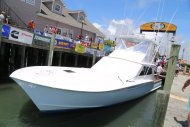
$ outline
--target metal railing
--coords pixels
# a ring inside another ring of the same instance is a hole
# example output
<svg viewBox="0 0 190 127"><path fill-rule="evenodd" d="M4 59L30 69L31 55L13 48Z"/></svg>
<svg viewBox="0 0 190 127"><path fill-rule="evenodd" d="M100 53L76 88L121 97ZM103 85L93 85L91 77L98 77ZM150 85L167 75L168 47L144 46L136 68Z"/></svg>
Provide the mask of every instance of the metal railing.
<svg viewBox="0 0 190 127"><path fill-rule="evenodd" d="M12 26L16 26L22 28L26 28L27 26L27 25L17 14L14 10L10 8L6 2L4 0L0 0L0 11L4 11L7 16L11 16L9 17L9 21Z"/></svg>

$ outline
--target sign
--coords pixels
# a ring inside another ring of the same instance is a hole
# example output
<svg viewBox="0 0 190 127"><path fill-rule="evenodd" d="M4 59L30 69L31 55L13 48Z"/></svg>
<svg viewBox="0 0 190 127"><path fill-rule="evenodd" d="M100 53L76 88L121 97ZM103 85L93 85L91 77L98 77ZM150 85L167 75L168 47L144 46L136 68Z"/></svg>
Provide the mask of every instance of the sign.
<svg viewBox="0 0 190 127"><path fill-rule="evenodd" d="M50 46L51 38L39 35L35 34L34 36L33 43L34 44L42 46L48 46L49 47Z"/></svg>
<svg viewBox="0 0 190 127"><path fill-rule="evenodd" d="M98 43L91 43L91 48L97 49L98 47Z"/></svg>
<svg viewBox="0 0 190 127"><path fill-rule="evenodd" d="M87 48L86 47L86 52L84 53L93 54L94 54L95 49Z"/></svg>
<svg viewBox="0 0 190 127"><path fill-rule="evenodd" d="M97 52L96 56L101 57L105 56L105 52L103 51L97 51Z"/></svg>
<svg viewBox="0 0 190 127"><path fill-rule="evenodd" d="M11 40L23 43L28 44L32 44L33 36L33 34L29 32L18 29L14 27L11 27L9 38Z"/></svg>
<svg viewBox="0 0 190 127"><path fill-rule="evenodd" d="M103 51L104 49L104 45L105 44L101 43L99 45L99 50Z"/></svg>
<svg viewBox="0 0 190 127"><path fill-rule="evenodd" d="M105 52L103 51L96 50L97 49L86 48L86 52L84 53L92 54L93 55L95 51L96 51L96 56L99 57L105 56Z"/></svg>
<svg viewBox="0 0 190 127"><path fill-rule="evenodd" d="M56 39L64 40L68 42L72 42L73 40L71 38L67 37L65 37L61 35L56 34L56 38L55 36ZM46 33L44 33L44 36L52 38L52 34Z"/></svg>
<svg viewBox="0 0 190 127"><path fill-rule="evenodd" d="M159 31L160 32L171 32L175 33L177 28L175 25L165 22L152 22L148 23L141 25L140 29L142 33L142 31L146 31L155 32L153 31L157 32Z"/></svg>
<svg viewBox="0 0 190 127"><path fill-rule="evenodd" d="M107 54L108 53L111 51L111 46L107 45L104 46L104 50Z"/></svg>
<svg viewBox="0 0 190 127"><path fill-rule="evenodd" d="M65 41L66 40L56 39L56 43L55 46L65 48L69 48L67 49L71 48L71 42Z"/></svg>
<svg viewBox="0 0 190 127"><path fill-rule="evenodd" d="M90 47L90 43L86 42L80 41L80 44L86 47Z"/></svg>
<svg viewBox="0 0 190 127"><path fill-rule="evenodd" d="M77 43L75 48L75 52L81 53L85 53L86 52L86 48L87 47L83 46L82 45Z"/></svg>
<svg viewBox="0 0 190 127"><path fill-rule="evenodd" d="M2 37L9 38L10 28L10 26L4 24L2 27Z"/></svg>

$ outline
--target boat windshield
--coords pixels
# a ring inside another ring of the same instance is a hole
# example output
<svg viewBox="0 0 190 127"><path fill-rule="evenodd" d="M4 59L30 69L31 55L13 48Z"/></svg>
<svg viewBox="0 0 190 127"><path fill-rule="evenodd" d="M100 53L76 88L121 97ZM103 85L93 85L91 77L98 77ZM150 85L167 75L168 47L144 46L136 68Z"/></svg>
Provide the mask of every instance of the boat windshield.
<svg viewBox="0 0 190 127"><path fill-rule="evenodd" d="M122 49L128 51L136 52L142 54L146 55L145 56L144 60L142 61L148 63L152 63L153 60L155 56L156 48L155 50L156 46L155 43L150 40L135 38L136 39L132 38L126 38L124 39L120 39L117 44L118 44L116 48L117 49Z"/></svg>
<svg viewBox="0 0 190 127"><path fill-rule="evenodd" d="M147 51L150 45L150 42L147 41L143 41L138 44L126 50L131 50L136 52L140 52L145 54Z"/></svg>

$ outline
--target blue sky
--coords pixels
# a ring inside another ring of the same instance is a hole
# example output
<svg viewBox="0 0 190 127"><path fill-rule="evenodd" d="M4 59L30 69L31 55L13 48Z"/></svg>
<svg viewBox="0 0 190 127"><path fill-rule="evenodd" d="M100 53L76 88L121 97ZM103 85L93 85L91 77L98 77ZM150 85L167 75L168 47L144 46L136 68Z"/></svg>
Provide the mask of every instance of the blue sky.
<svg viewBox="0 0 190 127"><path fill-rule="evenodd" d="M160 21L171 22L171 23L176 25L177 27L177 37L179 41L184 41L184 42L180 44L182 45L181 49L185 48L186 46L186 51L189 55L189 56L186 57L190 59L190 24L190 0L79 0L64 0L66 7L67 8L71 10L83 10L86 12L88 20L91 22L102 31L108 35L118 33L127 34L127 32L132 31L132 30L137 31L141 24L148 22L156 21Z"/></svg>

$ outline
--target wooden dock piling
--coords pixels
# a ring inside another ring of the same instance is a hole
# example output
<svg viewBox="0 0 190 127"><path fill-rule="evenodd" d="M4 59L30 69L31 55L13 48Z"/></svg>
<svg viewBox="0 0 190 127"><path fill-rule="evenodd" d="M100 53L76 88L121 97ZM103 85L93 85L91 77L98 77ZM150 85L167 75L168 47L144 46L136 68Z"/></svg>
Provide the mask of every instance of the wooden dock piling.
<svg viewBox="0 0 190 127"><path fill-rule="evenodd" d="M176 68L176 63L177 65L178 58L180 47L180 45L174 44L173 44L171 48L170 57L168 64L167 74L166 77L164 86L164 90L170 92L171 90L171 88L173 81Z"/></svg>
<svg viewBox="0 0 190 127"><path fill-rule="evenodd" d="M96 60L97 51L95 49L93 56L92 62L92 66L95 64Z"/></svg>
<svg viewBox="0 0 190 127"><path fill-rule="evenodd" d="M50 46L48 58L48 66L51 66L52 65L53 55L54 51L55 39L55 33L53 33L52 36Z"/></svg>
<svg viewBox="0 0 190 127"><path fill-rule="evenodd" d="M164 86L164 90L161 90L157 91L156 96L156 102L154 114L153 120L152 127L163 127L166 113L168 104L169 98L170 93L172 84L173 83L174 75L176 67L176 65L178 58L180 47L180 45L174 44L173 44L171 48L170 57L168 65L167 73Z"/></svg>

